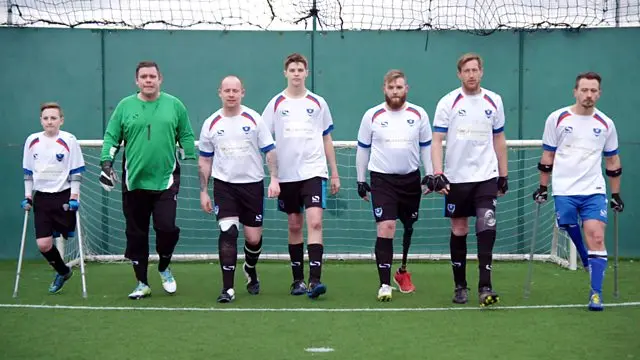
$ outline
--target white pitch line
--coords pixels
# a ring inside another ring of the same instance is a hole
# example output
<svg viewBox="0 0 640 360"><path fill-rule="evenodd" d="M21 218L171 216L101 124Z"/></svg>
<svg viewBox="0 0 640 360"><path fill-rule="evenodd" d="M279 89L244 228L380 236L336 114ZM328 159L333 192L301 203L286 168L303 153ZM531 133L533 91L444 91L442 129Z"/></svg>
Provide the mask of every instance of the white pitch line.
<svg viewBox="0 0 640 360"><path fill-rule="evenodd" d="M333 348L327 347L319 347L315 348L306 348L305 350L306 352L317 353L324 353L333 352L334 350Z"/></svg>
<svg viewBox="0 0 640 360"><path fill-rule="evenodd" d="M44 309L69 310L119 311L157 311L180 312L328 312L430 312L457 311L490 310L488 311L502 310L556 309L567 308L577 308L586 307L586 304L567 304L545 305L499 306L490 308L470 307L445 307L423 308L311 308L254 308L196 307L147 307L119 306L84 306L62 305L20 304L0 304L0 308ZM611 303L605 304L605 307L631 307L640 306L640 302L623 302L621 303Z"/></svg>

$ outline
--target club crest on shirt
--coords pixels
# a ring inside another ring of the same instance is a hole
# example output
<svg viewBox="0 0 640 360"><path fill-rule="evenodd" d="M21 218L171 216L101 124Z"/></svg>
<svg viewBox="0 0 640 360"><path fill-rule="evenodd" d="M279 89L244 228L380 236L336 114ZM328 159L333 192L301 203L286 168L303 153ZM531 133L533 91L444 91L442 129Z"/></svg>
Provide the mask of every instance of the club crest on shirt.
<svg viewBox="0 0 640 360"><path fill-rule="evenodd" d="M595 137L601 136L600 135L602 131L602 129L598 128L593 128L593 132Z"/></svg>
<svg viewBox="0 0 640 360"><path fill-rule="evenodd" d="M245 134L249 133L250 129L250 127L248 126L243 126L242 129L245 133Z"/></svg>
<svg viewBox="0 0 640 360"><path fill-rule="evenodd" d="M62 153L58 153L60 154L56 154L56 157L57 161L61 162L61 160L62 162L64 158L64 154Z"/></svg>
<svg viewBox="0 0 640 360"><path fill-rule="evenodd" d="M485 110L485 114L487 117L491 117L492 113L493 113L491 109L487 109Z"/></svg>
<svg viewBox="0 0 640 360"><path fill-rule="evenodd" d="M415 120L413 119L407 119L407 124L408 122L409 126L413 126L415 122Z"/></svg>
<svg viewBox="0 0 640 360"><path fill-rule="evenodd" d="M314 109L312 108L307 108L306 110L309 115L312 115L314 113Z"/></svg>

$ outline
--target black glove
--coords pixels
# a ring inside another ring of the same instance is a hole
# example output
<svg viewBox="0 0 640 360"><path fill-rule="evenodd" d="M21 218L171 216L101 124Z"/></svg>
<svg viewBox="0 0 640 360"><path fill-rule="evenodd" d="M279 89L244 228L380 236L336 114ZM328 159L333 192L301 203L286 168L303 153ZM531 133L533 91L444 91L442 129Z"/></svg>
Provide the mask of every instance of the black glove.
<svg viewBox="0 0 640 360"><path fill-rule="evenodd" d="M610 201L610 205L613 210L617 212L622 212L624 209L624 203L620 197L619 193L613 193Z"/></svg>
<svg viewBox="0 0 640 360"><path fill-rule="evenodd" d="M357 182L357 188L358 194L361 198L365 198L363 197L367 196L367 192L369 192L372 190L367 182Z"/></svg>
<svg viewBox="0 0 640 360"><path fill-rule="evenodd" d="M434 187L435 177L432 175L428 175L424 176L421 182L421 185L426 186L429 191L434 191Z"/></svg>
<svg viewBox="0 0 640 360"><path fill-rule="evenodd" d="M112 161L104 161L101 166L102 170L99 179L101 186L107 191L111 191L114 187L118 179L116 173L112 170Z"/></svg>
<svg viewBox="0 0 640 360"><path fill-rule="evenodd" d="M502 177L498 177L497 183L498 191L502 193L502 194L506 194L508 190L508 180L506 176Z"/></svg>
<svg viewBox="0 0 640 360"><path fill-rule="evenodd" d="M433 191L438 192L446 188L450 184L449 181L444 174L439 174L434 176L433 181Z"/></svg>
<svg viewBox="0 0 640 360"><path fill-rule="evenodd" d="M533 200L537 203L541 204L547 201L548 197L548 187L543 185L540 185L538 189L533 193Z"/></svg>

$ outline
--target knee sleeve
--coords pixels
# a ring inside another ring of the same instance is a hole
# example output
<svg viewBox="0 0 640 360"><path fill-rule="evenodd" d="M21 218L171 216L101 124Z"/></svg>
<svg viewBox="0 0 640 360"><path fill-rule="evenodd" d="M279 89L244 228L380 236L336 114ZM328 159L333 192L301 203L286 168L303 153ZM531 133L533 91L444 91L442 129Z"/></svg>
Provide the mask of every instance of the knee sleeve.
<svg viewBox="0 0 640 360"><path fill-rule="evenodd" d="M220 222L220 232L218 246L219 244L219 256L222 265L234 265L237 258L237 239L239 234L237 220L224 220Z"/></svg>
<svg viewBox="0 0 640 360"><path fill-rule="evenodd" d="M494 231L496 230L496 224L495 209L489 208L478 208L476 214L476 233L480 233L487 230Z"/></svg>
<svg viewBox="0 0 640 360"><path fill-rule="evenodd" d="M156 235L156 250L159 255L172 255L179 239L180 229L177 227L170 231L155 229Z"/></svg>
<svg viewBox="0 0 640 360"><path fill-rule="evenodd" d="M226 233L227 235L237 239L237 238L239 234L239 228L240 224L238 219L232 218L234 219L224 219L219 221L219 225L221 232L222 233Z"/></svg>

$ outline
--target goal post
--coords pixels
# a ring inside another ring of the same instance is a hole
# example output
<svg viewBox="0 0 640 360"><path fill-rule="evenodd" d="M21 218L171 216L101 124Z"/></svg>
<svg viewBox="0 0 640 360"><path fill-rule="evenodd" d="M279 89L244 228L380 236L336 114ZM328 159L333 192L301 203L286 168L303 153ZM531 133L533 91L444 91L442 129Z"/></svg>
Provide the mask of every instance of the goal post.
<svg viewBox="0 0 640 360"><path fill-rule="evenodd" d="M323 221L325 250L325 259L346 260L373 260L376 228L370 203L359 198L356 188L355 141L334 141L342 189L336 196L328 195ZM531 197L538 185L538 164L542 144L540 140L508 140L507 144L509 156L509 192L498 200L496 212L498 224L494 255L495 261L523 261L528 259L536 207ZM100 171L99 162L102 140L79 140L87 169L81 188L81 207L79 225L83 239L85 261L115 262L125 260L123 256L126 242L120 183L110 192L104 191L98 182ZM180 238L173 259L179 261L217 260L218 227L214 215L206 214L200 209L197 161L181 161L181 181L176 222L181 229ZM444 216L444 200L441 194L430 194L422 197L419 218L415 225L409 260L449 260L449 221ZM569 269L576 269L576 253L570 240L556 225L553 201L551 197L541 208L534 260L552 262ZM263 259L288 260L286 215L277 210L276 199L265 199ZM474 233L475 219L470 218L469 259L477 259ZM65 260L77 263L77 246L66 246ZM401 259L402 241L394 241L394 258ZM114 162L114 169L121 175L121 156ZM402 226L398 226L395 238L402 239ZM152 246L156 236L150 226L150 239ZM238 246L241 251L243 245L241 233ZM151 260L158 260L157 254L151 254ZM269 184L266 177L265 188Z"/></svg>

